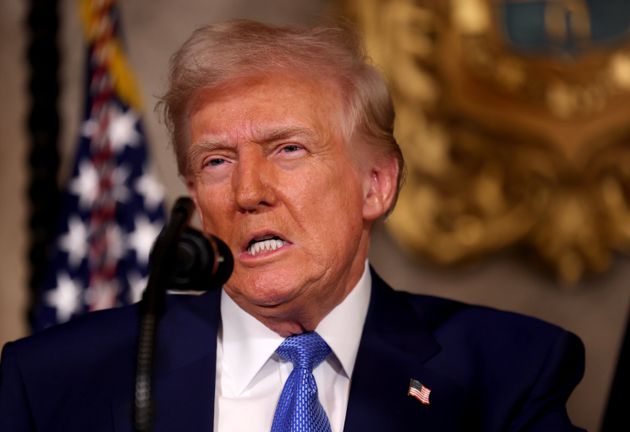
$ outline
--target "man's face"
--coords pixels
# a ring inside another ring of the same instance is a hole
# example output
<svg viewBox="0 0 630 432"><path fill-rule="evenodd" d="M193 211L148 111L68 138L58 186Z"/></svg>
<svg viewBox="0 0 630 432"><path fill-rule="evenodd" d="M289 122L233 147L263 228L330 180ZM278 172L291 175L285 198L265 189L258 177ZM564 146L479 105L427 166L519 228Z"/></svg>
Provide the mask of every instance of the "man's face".
<svg viewBox="0 0 630 432"><path fill-rule="evenodd" d="M375 217L367 206L371 174L369 169L360 169L341 133L342 104L332 87L293 75L277 74L263 79L243 81L218 90L203 92L192 102L189 126L190 145L188 151L191 170L187 183L199 209L204 230L220 237L228 244L234 255L234 273L225 287L227 293L244 309L281 334L295 333L314 326L349 292L361 275L368 250L369 224Z"/></svg>

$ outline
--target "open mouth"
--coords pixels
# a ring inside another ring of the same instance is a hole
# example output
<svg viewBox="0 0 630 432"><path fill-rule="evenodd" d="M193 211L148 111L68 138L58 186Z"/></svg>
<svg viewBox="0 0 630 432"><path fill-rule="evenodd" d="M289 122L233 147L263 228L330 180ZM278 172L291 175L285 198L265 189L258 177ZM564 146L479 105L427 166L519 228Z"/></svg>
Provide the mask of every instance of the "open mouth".
<svg viewBox="0 0 630 432"><path fill-rule="evenodd" d="M259 236L252 239L248 244L246 249L248 254L251 256L256 256L265 253L272 252L282 247L289 243L277 235L269 234L270 235Z"/></svg>

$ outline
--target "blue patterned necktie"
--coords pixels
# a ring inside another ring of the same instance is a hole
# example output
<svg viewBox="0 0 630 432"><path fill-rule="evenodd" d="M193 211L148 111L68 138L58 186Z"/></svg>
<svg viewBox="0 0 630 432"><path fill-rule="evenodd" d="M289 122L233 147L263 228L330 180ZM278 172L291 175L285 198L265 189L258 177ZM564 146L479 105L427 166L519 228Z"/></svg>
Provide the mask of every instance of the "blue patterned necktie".
<svg viewBox="0 0 630 432"><path fill-rule="evenodd" d="M324 340L316 332L311 332L288 337L279 347L276 351L281 358L291 361L294 367L287 380L280 396L274 417L271 432L331 432L331 427L325 412L318 398L317 387L312 370L327 357L331 350Z"/></svg>

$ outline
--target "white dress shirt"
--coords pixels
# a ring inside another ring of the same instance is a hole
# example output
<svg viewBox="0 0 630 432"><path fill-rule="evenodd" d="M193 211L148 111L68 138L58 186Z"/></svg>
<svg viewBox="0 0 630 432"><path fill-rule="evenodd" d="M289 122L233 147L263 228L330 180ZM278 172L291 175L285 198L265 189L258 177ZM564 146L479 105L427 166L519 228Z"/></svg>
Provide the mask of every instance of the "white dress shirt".
<svg viewBox="0 0 630 432"><path fill-rule="evenodd" d="M218 432L243 432L270 431L277 403L284 385L293 367L289 361L282 360L275 352L284 339L240 308L224 291L221 298L222 325L217 338L217 353L215 395L214 430ZM317 326L316 331L330 346L332 353L313 372L318 388L319 399L330 421L332 432L342 432L345 420L351 378L366 316L371 292L371 275L366 261L364 272L358 283L342 302L333 309Z"/></svg>

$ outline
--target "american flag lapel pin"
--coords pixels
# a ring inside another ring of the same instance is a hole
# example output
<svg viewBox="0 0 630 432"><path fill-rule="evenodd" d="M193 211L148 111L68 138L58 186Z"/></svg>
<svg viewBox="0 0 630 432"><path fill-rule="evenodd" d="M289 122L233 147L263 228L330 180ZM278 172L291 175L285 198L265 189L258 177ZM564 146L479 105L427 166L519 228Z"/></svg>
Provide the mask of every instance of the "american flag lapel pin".
<svg viewBox="0 0 630 432"><path fill-rule="evenodd" d="M429 399L431 391L430 389L417 380L413 379L410 379L408 391L407 395L415 398L421 402L422 404L429 405L430 403Z"/></svg>

